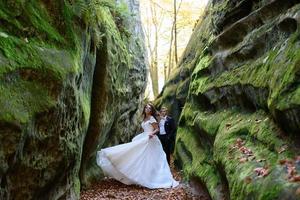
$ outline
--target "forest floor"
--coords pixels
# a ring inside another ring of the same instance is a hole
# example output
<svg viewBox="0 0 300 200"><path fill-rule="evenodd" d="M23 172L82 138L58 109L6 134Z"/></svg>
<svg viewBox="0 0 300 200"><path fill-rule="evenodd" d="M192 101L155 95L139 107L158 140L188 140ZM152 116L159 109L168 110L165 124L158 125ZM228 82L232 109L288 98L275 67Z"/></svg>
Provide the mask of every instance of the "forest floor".
<svg viewBox="0 0 300 200"><path fill-rule="evenodd" d="M109 200L113 199L132 200L211 200L203 188L199 184L191 182L187 182L183 181L181 173L175 169L173 164L171 164L171 168L174 178L178 181L180 181L180 185L175 188L165 189L149 189L142 187L134 185L126 185L119 182L113 179L107 178L97 183L95 183L89 188L81 192L80 200Z"/></svg>

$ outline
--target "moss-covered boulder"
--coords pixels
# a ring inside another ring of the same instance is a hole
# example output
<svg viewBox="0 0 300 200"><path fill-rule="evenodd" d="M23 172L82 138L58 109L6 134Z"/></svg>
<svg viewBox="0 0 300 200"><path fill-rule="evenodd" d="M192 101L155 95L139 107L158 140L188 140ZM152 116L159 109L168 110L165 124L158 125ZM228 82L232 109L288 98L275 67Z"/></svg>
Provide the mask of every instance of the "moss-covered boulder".
<svg viewBox="0 0 300 200"><path fill-rule="evenodd" d="M141 33L137 28L132 31L135 25L140 28L138 16L132 15L131 4L106 0L46 1L17 0L13 1L0 0L0 145L0 199L78 199L81 183L85 184L89 183L91 177L101 177L100 169L95 167L95 151L105 143L110 144L128 140L135 130L136 118L145 84L146 74ZM94 170L94 174L90 173L90 169Z"/></svg>
<svg viewBox="0 0 300 200"><path fill-rule="evenodd" d="M300 70L299 66L300 56L300 34L299 27L300 1L254 1L240 0L233 1L219 0L212 1L208 4L204 18L196 27L188 46L175 73L165 86L163 91L156 101L158 105L167 105L177 113L179 127L177 132L176 149L176 162L182 168L187 179L197 179L206 187L212 199L253 199L257 200L290 199L300 199L300 160L299 156L300 122Z"/></svg>

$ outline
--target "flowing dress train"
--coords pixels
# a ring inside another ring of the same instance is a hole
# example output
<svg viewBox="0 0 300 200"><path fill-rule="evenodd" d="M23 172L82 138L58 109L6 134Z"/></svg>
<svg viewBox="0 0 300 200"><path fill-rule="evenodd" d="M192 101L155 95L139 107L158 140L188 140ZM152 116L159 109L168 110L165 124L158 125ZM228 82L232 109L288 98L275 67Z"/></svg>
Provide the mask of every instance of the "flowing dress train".
<svg viewBox="0 0 300 200"><path fill-rule="evenodd" d="M143 133L139 134L133 138L131 142L107 148L97 152L97 163L102 169L105 174L127 185L134 184L143 186L151 189L160 188L167 188L176 187L179 183L173 179L167 160L160 141L157 136L149 139L149 133L153 131L152 123L156 122L155 118L151 116L149 120L142 122Z"/></svg>

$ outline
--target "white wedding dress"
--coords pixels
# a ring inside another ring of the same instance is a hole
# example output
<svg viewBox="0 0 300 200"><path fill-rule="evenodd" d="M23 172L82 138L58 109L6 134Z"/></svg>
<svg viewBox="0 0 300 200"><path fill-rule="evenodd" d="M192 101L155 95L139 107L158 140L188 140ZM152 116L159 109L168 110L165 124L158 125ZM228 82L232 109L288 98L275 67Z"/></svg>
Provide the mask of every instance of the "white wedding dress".
<svg viewBox="0 0 300 200"><path fill-rule="evenodd" d="M127 185L134 184L143 186L151 189L160 188L167 188L176 187L179 183L173 179L167 160L160 141L157 136L149 139L149 133L153 131L152 123L156 122L155 118L151 116L151 117L148 121L142 122L142 127L144 132L134 137L131 142L107 148L97 152L97 163L102 169L105 174Z"/></svg>

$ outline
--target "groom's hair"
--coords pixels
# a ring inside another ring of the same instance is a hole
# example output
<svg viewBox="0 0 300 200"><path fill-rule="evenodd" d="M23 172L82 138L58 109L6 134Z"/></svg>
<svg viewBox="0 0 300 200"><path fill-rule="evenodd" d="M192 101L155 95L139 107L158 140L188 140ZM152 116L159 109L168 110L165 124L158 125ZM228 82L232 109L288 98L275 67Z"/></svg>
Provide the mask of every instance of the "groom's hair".
<svg viewBox="0 0 300 200"><path fill-rule="evenodd" d="M167 107L163 107L165 106L161 107L160 111L164 110L167 111L168 111Z"/></svg>

